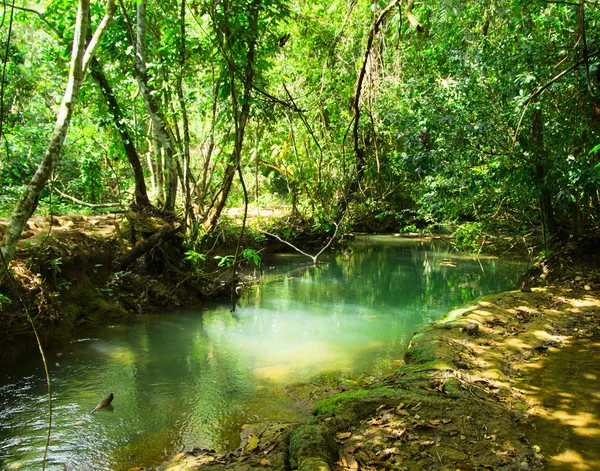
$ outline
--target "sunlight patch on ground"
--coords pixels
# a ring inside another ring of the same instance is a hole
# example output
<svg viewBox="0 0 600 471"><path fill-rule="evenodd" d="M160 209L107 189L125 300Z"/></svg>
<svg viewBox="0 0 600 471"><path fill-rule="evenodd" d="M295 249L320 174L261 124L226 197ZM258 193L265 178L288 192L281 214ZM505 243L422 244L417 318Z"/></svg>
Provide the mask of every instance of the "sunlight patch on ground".
<svg viewBox="0 0 600 471"><path fill-rule="evenodd" d="M573 450L565 450L565 451L551 458L550 461L552 464L556 464L569 465L571 470L576 471L593 471L597 470L600 463L598 462L594 462L590 463L585 460L580 454Z"/></svg>

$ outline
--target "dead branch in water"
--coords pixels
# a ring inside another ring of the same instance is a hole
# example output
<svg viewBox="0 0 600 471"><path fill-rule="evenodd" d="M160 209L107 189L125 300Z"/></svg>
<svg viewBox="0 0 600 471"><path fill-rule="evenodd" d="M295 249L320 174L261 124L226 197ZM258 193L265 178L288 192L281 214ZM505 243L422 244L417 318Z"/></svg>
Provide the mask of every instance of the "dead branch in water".
<svg viewBox="0 0 600 471"><path fill-rule="evenodd" d="M335 239L337 235L340 226L344 218L346 213L344 213L340 219L339 223L332 223L335 225L335 229L334 233L329 240L325 246L314 256L307 253L303 251L294 245L289 242L282 239L278 236L269 232L260 230L260 232L267 235L272 237L289 246L299 253L311 259L315 265L318 263L318 257L325 251L326 251Z"/></svg>

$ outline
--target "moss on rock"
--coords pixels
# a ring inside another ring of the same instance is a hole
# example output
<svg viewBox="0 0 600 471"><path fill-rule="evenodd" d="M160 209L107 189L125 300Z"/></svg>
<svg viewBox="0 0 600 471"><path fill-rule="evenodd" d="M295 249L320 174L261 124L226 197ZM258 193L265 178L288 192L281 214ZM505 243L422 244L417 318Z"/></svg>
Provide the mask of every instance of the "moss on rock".
<svg viewBox="0 0 600 471"><path fill-rule="evenodd" d="M335 432L334 428L326 424L320 424L310 423L299 426L290 436L289 452L291 468L301 471L329 471L338 457L339 452L335 440Z"/></svg>

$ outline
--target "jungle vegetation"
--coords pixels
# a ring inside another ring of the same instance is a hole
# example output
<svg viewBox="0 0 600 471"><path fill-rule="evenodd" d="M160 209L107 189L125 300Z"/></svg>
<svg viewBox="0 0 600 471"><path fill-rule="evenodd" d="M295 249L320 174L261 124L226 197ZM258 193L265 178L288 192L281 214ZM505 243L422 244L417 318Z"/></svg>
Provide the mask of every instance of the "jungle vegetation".
<svg viewBox="0 0 600 471"><path fill-rule="evenodd" d="M286 205L292 217L312 230L332 231L342 220L347 228L410 231L451 222L457 238L469 246L483 235L537 236L546 241L563 241L598 229L600 164L600 79L599 6L597 0L384 0L333 0L328 2L284 0L106 0L10 0L2 3L0 26L1 81L0 134L0 211L11 220L1 245L5 261L10 261L26 221L36 210L64 213L130 208L179 222L168 230L184 233L189 247L194 247L220 224L225 207L250 205Z"/></svg>

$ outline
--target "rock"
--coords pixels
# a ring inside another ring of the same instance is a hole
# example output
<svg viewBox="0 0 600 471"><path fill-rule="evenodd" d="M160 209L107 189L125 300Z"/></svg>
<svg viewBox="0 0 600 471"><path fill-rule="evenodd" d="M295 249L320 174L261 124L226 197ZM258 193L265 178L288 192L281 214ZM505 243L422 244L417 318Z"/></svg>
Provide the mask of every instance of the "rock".
<svg viewBox="0 0 600 471"><path fill-rule="evenodd" d="M464 330L467 334L473 336L478 334L479 332L479 324L475 322L470 322L465 326Z"/></svg>
<svg viewBox="0 0 600 471"><path fill-rule="evenodd" d="M110 394L103 398L98 404L90 413L93 413L101 410L109 406L114 398L114 397L113 393L110 393Z"/></svg>

